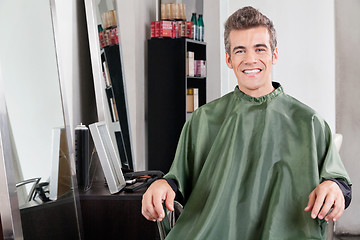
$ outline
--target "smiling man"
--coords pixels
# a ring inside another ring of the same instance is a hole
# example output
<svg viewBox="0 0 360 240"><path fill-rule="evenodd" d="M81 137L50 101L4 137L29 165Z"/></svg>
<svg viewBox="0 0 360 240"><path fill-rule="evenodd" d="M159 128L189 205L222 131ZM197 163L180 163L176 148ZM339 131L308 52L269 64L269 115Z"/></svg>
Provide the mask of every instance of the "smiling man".
<svg viewBox="0 0 360 240"><path fill-rule="evenodd" d="M226 52L226 61L229 68L233 69L238 81L238 86L240 90L248 95L255 97L260 97L266 95L274 90L271 80L271 66L276 63L278 58L278 52L277 48L271 50L270 41L270 36L267 28L263 26L257 26L259 27L241 30L234 30L230 31L228 38L230 42L229 51Z"/></svg>
<svg viewBox="0 0 360 240"><path fill-rule="evenodd" d="M170 232L166 239L246 239L326 239L326 221L338 219L351 201L351 183L333 143L331 132L326 122L313 110L285 93L280 84L271 81L271 67L277 62L278 56L275 30L272 22L253 7L245 7L237 11L226 20L224 33L227 65L233 70L237 78L238 85L233 92L203 106L193 113L183 128L173 165L165 178L152 184L144 195L142 210L144 216L150 220L160 220L164 218L163 201L169 210L173 210L173 202L176 194L181 194L184 199L185 207L175 226Z"/></svg>

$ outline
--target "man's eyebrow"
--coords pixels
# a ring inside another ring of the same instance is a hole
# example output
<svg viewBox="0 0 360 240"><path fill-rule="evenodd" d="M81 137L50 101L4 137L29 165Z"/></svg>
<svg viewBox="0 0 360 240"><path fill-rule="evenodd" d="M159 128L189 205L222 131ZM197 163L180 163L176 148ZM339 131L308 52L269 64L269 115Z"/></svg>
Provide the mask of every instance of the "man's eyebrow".
<svg viewBox="0 0 360 240"><path fill-rule="evenodd" d="M245 47L240 45L241 46L237 46L233 48L232 52L236 52L235 51L240 49L242 50L246 48ZM262 47L268 49L268 46L265 44L255 44L254 46L255 48L260 47Z"/></svg>
<svg viewBox="0 0 360 240"><path fill-rule="evenodd" d="M263 47L267 49L269 47L265 44L257 44L253 47Z"/></svg>
<svg viewBox="0 0 360 240"><path fill-rule="evenodd" d="M245 47L243 46L237 46L233 48L232 52L234 52L239 49L245 49Z"/></svg>

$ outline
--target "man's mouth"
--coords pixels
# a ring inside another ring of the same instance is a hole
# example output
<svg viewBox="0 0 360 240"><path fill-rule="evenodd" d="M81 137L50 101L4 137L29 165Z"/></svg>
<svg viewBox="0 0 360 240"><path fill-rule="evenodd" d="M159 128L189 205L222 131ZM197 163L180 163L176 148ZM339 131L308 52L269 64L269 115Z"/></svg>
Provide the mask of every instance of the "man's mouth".
<svg viewBox="0 0 360 240"><path fill-rule="evenodd" d="M261 69L251 69L247 70L243 70L242 72L246 74L254 74L258 73L262 71Z"/></svg>

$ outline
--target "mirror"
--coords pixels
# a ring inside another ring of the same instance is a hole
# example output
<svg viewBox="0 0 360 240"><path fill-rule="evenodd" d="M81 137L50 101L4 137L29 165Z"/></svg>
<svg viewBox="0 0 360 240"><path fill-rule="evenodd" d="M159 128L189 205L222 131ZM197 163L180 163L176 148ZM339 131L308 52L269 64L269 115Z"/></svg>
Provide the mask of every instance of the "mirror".
<svg viewBox="0 0 360 240"><path fill-rule="evenodd" d="M95 90L98 115L99 121L104 121L107 125L110 132L112 143L115 146L117 158L120 159L123 170L131 171L136 169L134 162L131 142L130 125L128 112L125 81L124 77L123 62L121 50L121 44L118 27L116 19L118 20L116 2L112 0L85 0L86 15L88 28L90 50Z"/></svg>
<svg viewBox="0 0 360 240"><path fill-rule="evenodd" d="M62 95L60 87L51 9L50 2L38 0L32 1L21 0L16 1L8 0L0 2L0 25L2 30L8 34L0 39L0 64L2 85L4 92L7 111L9 137L11 144L14 173L17 195L20 211L22 230L25 239L79 239L79 234L76 204L73 183L73 174L71 168L71 153L70 134L64 124L64 114L67 110L62 107Z"/></svg>

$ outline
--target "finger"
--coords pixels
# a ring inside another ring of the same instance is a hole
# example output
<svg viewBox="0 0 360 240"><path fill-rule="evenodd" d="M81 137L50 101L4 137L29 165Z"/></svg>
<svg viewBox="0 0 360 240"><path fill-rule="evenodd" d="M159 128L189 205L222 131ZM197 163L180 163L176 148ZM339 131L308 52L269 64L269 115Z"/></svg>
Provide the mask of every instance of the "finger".
<svg viewBox="0 0 360 240"><path fill-rule="evenodd" d="M173 211L174 211L174 206L175 192L171 190L169 192L168 190L167 196L165 202L165 206L166 206L168 210Z"/></svg>
<svg viewBox="0 0 360 240"><path fill-rule="evenodd" d="M334 205L334 207L332 211L326 216L325 220L327 221L331 219L334 221L335 221L340 218L344 211L345 205L343 201L339 200L337 200Z"/></svg>
<svg viewBox="0 0 360 240"><path fill-rule="evenodd" d="M156 220L161 221L164 217L165 215L162 203L163 203L163 199L165 199L161 196L154 196L153 198L154 212L155 210L154 218L155 216Z"/></svg>
<svg viewBox="0 0 360 240"><path fill-rule="evenodd" d="M143 211L142 209L142 213L145 218L150 221L154 221L158 220L154 217L154 213L156 212L153 211L144 209Z"/></svg>
<svg viewBox="0 0 360 240"><path fill-rule="evenodd" d="M307 205L305 209L303 210L307 212L311 211L315 202L315 193L316 192L312 191L309 196L309 200Z"/></svg>
<svg viewBox="0 0 360 240"><path fill-rule="evenodd" d="M339 211L332 219L334 222L338 220L342 215L344 212L344 208L340 208Z"/></svg>
<svg viewBox="0 0 360 240"><path fill-rule="evenodd" d="M312 209L311 216L314 220L317 217L322 206L323 205L325 196L322 194L316 196L315 202Z"/></svg>
<svg viewBox="0 0 360 240"><path fill-rule="evenodd" d="M148 195L144 194L143 196L142 203L142 215L148 220L155 221L156 219L156 214L154 210L154 207L152 202L152 198Z"/></svg>
<svg viewBox="0 0 360 240"><path fill-rule="evenodd" d="M337 215L340 211L340 209L338 208L333 208L329 214L325 217L325 221L333 220L335 218L336 220L335 216L337 216Z"/></svg>
<svg viewBox="0 0 360 240"><path fill-rule="evenodd" d="M323 219L329 212L331 208L334 204L334 198L332 196L328 196L327 198L326 196L325 203L323 205L321 210L319 214L318 213L318 218L321 219Z"/></svg>
<svg viewBox="0 0 360 240"><path fill-rule="evenodd" d="M159 215L156 210L155 208L154 199L157 199L155 198L154 198L151 192L148 194L144 194L143 199L144 213L148 218L148 220L156 221ZM161 203L161 200L160 201Z"/></svg>

